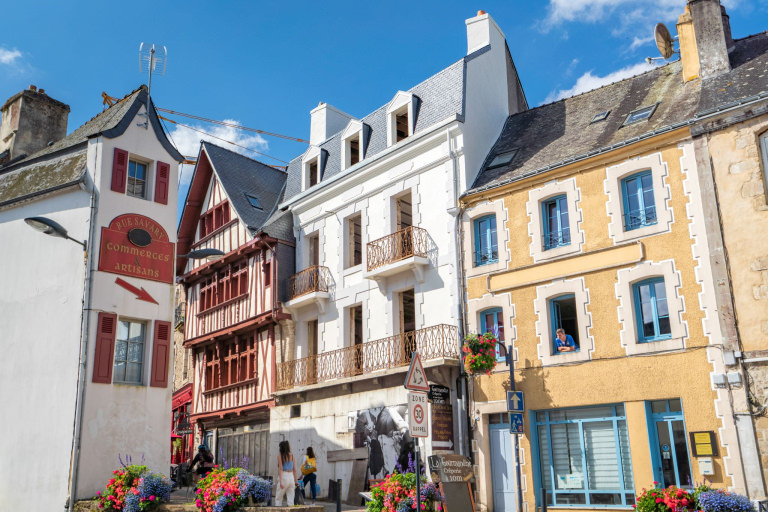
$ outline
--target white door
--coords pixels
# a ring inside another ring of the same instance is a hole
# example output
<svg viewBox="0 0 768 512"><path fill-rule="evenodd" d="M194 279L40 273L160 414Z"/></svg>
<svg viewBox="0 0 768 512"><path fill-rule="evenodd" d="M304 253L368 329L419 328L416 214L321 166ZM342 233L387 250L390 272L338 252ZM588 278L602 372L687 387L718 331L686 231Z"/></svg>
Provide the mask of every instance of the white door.
<svg viewBox="0 0 768 512"><path fill-rule="evenodd" d="M493 512L516 512L515 461L509 424L506 424L493 424L489 426L492 483L493 501Z"/></svg>

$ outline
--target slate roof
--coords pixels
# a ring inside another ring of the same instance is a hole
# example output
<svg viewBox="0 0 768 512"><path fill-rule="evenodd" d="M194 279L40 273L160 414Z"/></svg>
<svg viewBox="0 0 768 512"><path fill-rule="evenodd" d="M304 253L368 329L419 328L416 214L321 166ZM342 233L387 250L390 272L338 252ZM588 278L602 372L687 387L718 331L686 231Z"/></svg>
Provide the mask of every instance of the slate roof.
<svg viewBox="0 0 768 512"><path fill-rule="evenodd" d="M0 206L23 200L75 184L84 178L88 138L100 135L111 138L121 135L132 121L136 113L142 105L146 105L149 98L146 86L142 85L112 106L97 115L65 137L51 145L18 161L14 161L4 166L0 165ZM157 138L170 154L180 162L183 158L167 139L153 107L149 118Z"/></svg>
<svg viewBox="0 0 768 512"><path fill-rule="evenodd" d="M735 41L735 48L730 55L732 70L720 76L704 80L698 79L683 83L681 61L676 61L641 74L582 94L515 114L510 116L468 194L492 188L564 165L634 141L682 126L702 116L762 95L768 99L768 31ZM631 111L657 103L658 107L649 120L626 126L621 126ZM518 152L508 165L492 169L486 168L494 155L518 148ZM590 124L593 115L610 109L607 120Z"/></svg>
<svg viewBox="0 0 768 512"><path fill-rule="evenodd" d="M215 171L218 178L238 216L253 233L260 231L270 222L276 222L280 217L271 218L277 210L277 206L282 198L287 178L286 173L233 151L221 147L203 140L202 145ZM254 196L261 205L261 209L252 206L246 195ZM286 240L293 240L292 223L289 229L291 238Z"/></svg>
<svg viewBox="0 0 768 512"><path fill-rule="evenodd" d="M465 57L407 91L412 93L421 100L416 116L414 135L451 116L464 114L464 76L467 57ZM387 125L386 112L389 102L360 120L371 127L370 139L364 157L367 159L387 149ZM335 134L318 146L328 152L328 159L320 182L325 181L341 172L341 132ZM301 155L292 160L287 168L288 178L285 199L289 199L301 192Z"/></svg>

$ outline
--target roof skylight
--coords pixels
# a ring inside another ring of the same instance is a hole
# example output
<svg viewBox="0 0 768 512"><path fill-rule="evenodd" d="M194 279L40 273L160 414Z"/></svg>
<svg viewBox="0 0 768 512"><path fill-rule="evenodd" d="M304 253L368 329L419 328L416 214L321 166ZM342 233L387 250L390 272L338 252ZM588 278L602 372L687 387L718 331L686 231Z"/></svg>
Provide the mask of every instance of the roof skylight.
<svg viewBox="0 0 768 512"><path fill-rule="evenodd" d="M245 195L251 206L258 209L263 210L263 208L257 198L249 194L245 194Z"/></svg>
<svg viewBox="0 0 768 512"><path fill-rule="evenodd" d="M597 114L591 119L590 124L601 121L606 120L611 111L607 110L605 111Z"/></svg>
<svg viewBox="0 0 768 512"><path fill-rule="evenodd" d="M513 150L498 154L492 159L487 168L490 169L502 166L508 164L514 157L518 151L517 148Z"/></svg>
<svg viewBox="0 0 768 512"><path fill-rule="evenodd" d="M625 126L639 122L650 118L654 112L658 105L658 103L652 105L635 110L629 113L623 125Z"/></svg>

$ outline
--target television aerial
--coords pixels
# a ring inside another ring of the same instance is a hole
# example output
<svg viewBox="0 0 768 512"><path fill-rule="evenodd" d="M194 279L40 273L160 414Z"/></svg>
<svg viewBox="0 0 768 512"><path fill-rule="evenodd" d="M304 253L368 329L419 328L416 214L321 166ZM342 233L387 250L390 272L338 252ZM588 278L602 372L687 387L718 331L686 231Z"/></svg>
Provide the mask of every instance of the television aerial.
<svg viewBox="0 0 768 512"><path fill-rule="evenodd" d="M661 57L648 57L645 59L647 63L651 64L654 60L667 60L677 53L674 48L674 42L675 38L672 37L667 27L662 22L655 25L654 34L654 40Z"/></svg>
<svg viewBox="0 0 768 512"><path fill-rule="evenodd" d="M162 77L165 73L167 62L167 50L165 46L156 49L154 44L150 46L142 42L139 49L139 71L143 73L147 72L149 76L148 85L148 90L151 91L151 87L152 77L155 72L159 72Z"/></svg>

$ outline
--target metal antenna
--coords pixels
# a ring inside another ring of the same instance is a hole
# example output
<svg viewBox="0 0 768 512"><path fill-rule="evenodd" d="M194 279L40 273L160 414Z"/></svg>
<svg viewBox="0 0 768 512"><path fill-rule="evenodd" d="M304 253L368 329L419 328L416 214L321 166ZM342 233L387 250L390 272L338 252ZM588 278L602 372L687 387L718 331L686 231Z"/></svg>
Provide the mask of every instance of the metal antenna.
<svg viewBox="0 0 768 512"><path fill-rule="evenodd" d="M148 72L148 96L152 95L151 94L152 75L158 70L162 77L165 73L167 62L167 50L165 46L160 49L156 49L154 44L145 46L145 43L141 42L139 50L139 70L141 73ZM148 115L146 121L139 125L148 128Z"/></svg>

